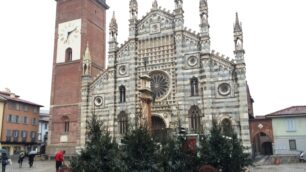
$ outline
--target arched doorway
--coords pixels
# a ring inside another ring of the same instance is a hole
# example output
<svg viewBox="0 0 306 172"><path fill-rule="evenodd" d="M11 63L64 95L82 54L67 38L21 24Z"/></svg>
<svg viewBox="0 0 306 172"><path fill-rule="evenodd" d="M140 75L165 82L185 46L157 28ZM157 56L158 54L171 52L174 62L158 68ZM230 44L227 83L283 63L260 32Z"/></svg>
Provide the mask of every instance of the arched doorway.
<svg viewBox="0 0 306 172"><path fill-rule="evenodd" d="M167 133L166 130L166 125L164 121L161 117L157 116L153 116L151 117L152 123L152 131L153 137L155 137L157 139L161 139L165 137Z"/></svg>
<svg viewBox="0 0 306 172"><path fill-rule="evenodd" d="M255 155L272 155L273 153L272 145L272 141L270 137L265 133L264 132L261 132L257 133L254 137L254 142L255 146L254 147Z"/></svg>
<svg viewBox="0 0 306 172"><path fill-rule="evenodd" d="M272 146L272 142L264 142L263 144L262 142L261 148L262 146L262 151L263 155L272 155L273 153Z"/></svg>

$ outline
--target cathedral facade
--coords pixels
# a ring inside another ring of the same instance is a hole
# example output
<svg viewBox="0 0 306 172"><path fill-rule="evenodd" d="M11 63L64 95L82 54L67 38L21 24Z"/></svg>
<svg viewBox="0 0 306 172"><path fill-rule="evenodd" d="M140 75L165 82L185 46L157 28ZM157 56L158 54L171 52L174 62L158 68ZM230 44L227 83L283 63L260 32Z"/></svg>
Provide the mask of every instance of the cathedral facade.
<svg viewBox="0 0 306 172"><path fill-rule="evenodd" d="M246 73L244 57L242 28L237 15L234 28L235 58L231 60L210 50L210 43L207 0L200 0L200 32L196 33L186 30L184 26L183 0L175 0L175 8L172 13L162 10L156 0L152 3L152 8L148 14L142 18L138 19L138 7L137 0L130 0L129 37L123 45L119 46L117 41L118 28L114 14L109 26L109 44L108 57L109 61L108 68L95 78L93 78L85 72L82 92L83 98L82 115L83 119L93 113L99 116L115 138L120 138L130 129L137 124L143 108L140 94L141 84L141 76L148 74L151 79L151 89L153 93L153 100L151 112L152 131L159 132L165 129L176 129L180 126L187 129L187 133L206 133L211 126L213 118L223 125L231 124L243 141L244 145L250 146L249 126L248 122L249 116L248 89L246 81Z"/></svg>
<svg viewBox="0 0 306 172"><path fill-rule="evenodd" d="M137 0L130 0L129 7L130 17L126 19L129 20L129 36L124 44L119 46L117 40L118 28L114 14L109 25L109 31L108 68L94 74L94 67L93 59L97 59L93 53L97 47L89 42L82 56L80 65L82 69L80 94L81 98L79 105L78 124L79 128L76 147L85 145L86 121L93 113L103 120L104 125L114 138L120 142L120 138L137 124L143 110L141 95L141 77L147 75L151 78L150 87L152 91L151 118L152 131L157 133L169 129L175 130L179 127L186 128L188 134L208 133L214 119L221 125L232 125L242 141L244 146L250 147L249 118L252 114L252 101L250 97L246 77L246 67L244 58L243 37L242 27L237 14L234 26L234 58L226 57L210 49L209 21L207 0L199 0L199 11L200 29L198 33L192 32L184 27L184 17L183 0L174 0L175 8L172 12L164 10L158 6L158 2L154 0L150 11L142 18L138 18L138 5ZM68 136L64 141L70 140Z"/></svg>

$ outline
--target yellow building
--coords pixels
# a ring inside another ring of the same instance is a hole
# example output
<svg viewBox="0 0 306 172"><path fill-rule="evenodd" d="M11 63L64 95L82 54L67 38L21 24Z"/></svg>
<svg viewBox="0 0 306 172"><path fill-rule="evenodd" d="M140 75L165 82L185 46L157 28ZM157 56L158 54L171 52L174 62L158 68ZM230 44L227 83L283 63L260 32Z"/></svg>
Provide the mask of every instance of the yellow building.
<svg viewBox="0 0 306 172"><path fill-rule="evenodd" d="M4 111L5 103L6 99L0 95L0 136L2 135L2 131L1 128L2 130L2 125L3 121ZM0 143L0 147L2 147L1 142Z"/></svg>

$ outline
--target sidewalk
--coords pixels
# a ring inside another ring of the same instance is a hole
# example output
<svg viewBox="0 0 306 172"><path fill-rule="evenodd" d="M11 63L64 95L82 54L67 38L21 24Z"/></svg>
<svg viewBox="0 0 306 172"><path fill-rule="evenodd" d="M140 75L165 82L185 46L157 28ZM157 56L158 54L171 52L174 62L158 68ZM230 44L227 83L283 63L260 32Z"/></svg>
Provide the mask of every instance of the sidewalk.
<svg viewBox="0 0 306 172"><path fill-rule="evenodd" d="M255 166L255 167L250 169L251 172L306 172L306 163L295 163L291 164L285 164L275 165L271 165Z"/></svg>
<svg viewBox="0 0 306 172"><path fill-rule="evenodd" d="M33 167L31 168L29 167L28 160L26 157L23 162L23 164L22 168L19 168L19 163L18 165L17 161L13 161L13 163L12 165L8 165L6 169L6 172L55 172L55 162L53 161L34 161Z"/></svg>

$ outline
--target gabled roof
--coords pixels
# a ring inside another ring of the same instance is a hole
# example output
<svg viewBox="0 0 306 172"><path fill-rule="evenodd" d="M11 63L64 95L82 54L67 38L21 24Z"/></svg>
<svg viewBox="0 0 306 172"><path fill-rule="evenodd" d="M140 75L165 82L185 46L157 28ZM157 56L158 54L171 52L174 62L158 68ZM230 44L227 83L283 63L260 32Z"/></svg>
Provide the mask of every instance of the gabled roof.
<svg viewBox="0 0 306 172"><path fill-rule="evenodd" d="M271 113L265 116L268 117L282 117L299 116L306 116L306 105L304 106L292 106L275 112Z"/></svg>
<svg viewBox="0 0 306 172"><path fill-rule="evenodd" d="M0 97L1 97L7 100L8 101L12 101L22 103L31 105L36 106L43 107L43 106L29 101L18 98L20 97L18 96L11 97L10 94L9 94L6 92L4 92L0 91Z"/></svg>
<svg viewBox="0 0 306 172"><path fill-rule="evenodd" d="M6 101L6 99L0 95L0 101Z"/></svg>

